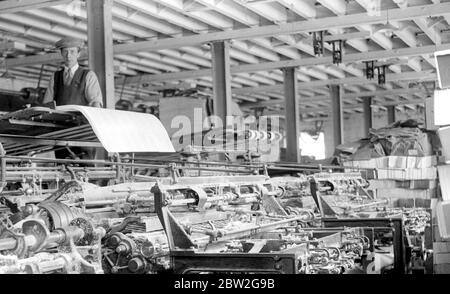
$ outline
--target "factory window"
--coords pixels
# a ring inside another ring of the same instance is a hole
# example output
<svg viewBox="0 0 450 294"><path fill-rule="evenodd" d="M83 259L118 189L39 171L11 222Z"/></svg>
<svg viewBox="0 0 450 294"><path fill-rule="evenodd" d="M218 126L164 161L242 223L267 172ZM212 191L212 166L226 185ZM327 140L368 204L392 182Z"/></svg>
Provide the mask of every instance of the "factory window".
<svg viewBox="0 0 450 294"><path fill-rule="evenodd" d="M309 156L313 157L317 160L325 159L325 148L324 133L322 132L312 135L307 132L300 132L300 147L302 156Z"/></svg>

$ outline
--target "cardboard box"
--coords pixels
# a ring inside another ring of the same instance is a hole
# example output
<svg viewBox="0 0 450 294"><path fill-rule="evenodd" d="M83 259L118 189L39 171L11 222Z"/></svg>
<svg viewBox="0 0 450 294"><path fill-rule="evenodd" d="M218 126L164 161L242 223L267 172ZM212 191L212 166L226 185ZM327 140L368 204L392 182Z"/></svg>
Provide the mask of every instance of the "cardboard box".
<svg viewBox="0 0 450 294"><path fill-rule="evenodd" d="M437 203L436 208L436 213L437 221L440 237L444 239L450 239L450 201L441 201Z"/></svg>
<svg viewBox="0 0 450 294"><path fill-rule="evenodd" d="M437 180L408 180L404 181L387 179L379 180L374 179L369 181L370 185L368 189L374 190L375 189L393 189L397 188L408 189L416 189L420 190L433 189L437 188Z"/></svg>
<svg viewBox="0 0 450 294"><path fill-rule="evenodd" d="M407 180L433 180L437 178L437 169L433 167L425 168L419 169L415 168L407 169L396 169L392 168L388 169L377 169L377 179L384 179Z"/></svg>
<svg viewBox="0 0 450 294"><path fill-rule="evenodd" d="M437 224L436 217L437 217L436 214L436 208L438 201L438 199L436 198L432 198L431 201L431 216L433 221L435 221L433 224Z"/></svg>
<svg viewBox="0 0 450 294"><path fill-rule="evenodd" d="M450 242L433 242L433 252L436 253L450 253Z"/></svg>
<svg viewBox="0 0 450 294"><path fill-rule="evenodd" d="M434 264L450 264L450 253L434 253L433 251L433 260Z"/></svg>
<svg viewBox="0 0 450 294"><path fill-rule="evenodd" d="M440 140L441 146L442 155L443 155L446 162L450 161L450 127L441 127L437 132L438 136Z"/></svg>
<svg viewBox="0 0 450 294"><path fill-rule="evenodd" d="M443 200L446 201L450 201L450 165L442 165L437 167L440 185L441 195Z"/></svg>
<svg viewBox="0 0 450 294"><path fill-rule="evenodd" d="M434 198L431 196L435 195L435 189L417 190L408 189L396 188L391 188L389 189L377 189L377 197L380 198L400 198L407 199L411 198L428 199Z"/></svg>
<svg viewBox="0 0 450 294"><path fill-rule="evenodd" d="M448 264L435 264L433 268L434 269L433 273L436 274L450 274L450 263L446 263Z"/></svg>

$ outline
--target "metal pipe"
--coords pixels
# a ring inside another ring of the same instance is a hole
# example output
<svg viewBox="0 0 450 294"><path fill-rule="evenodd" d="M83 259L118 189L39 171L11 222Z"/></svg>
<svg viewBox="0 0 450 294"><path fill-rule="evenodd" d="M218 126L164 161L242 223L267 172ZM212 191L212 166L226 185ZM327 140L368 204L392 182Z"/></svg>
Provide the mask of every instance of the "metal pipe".
<svg viewBox="0 0 450 294"><path fill-rule="evenodd" d="M56 243L57 244L61 244L65 242L70 239L78 240L84 236L84 232L82 229L75 227L69 227L62 230L63 229L58 229L50 233L49 237L45 241L45 246ZM20 242L15 238L5 238L0 240L0 251L7 250L14 250ZM27 248L35 245L37 241L35 235L25 235L23 238L24 243Z"/></svg>
<svg viewBox="0 0 450 294"><path fill-rule="evenodd" d="M38 263L37 266L39 273L47 273L62 269L66 267L67 265L67 261L66 259L62 257L61 257L56 258L56 259L48 261L43 261Z"/></svg>
<svg viewBox="0 0 450 294"><path fill-rule="evenodd" d="M219 195L209 196L207 199L208 202L223 201L229 201L233 200L237 198L237 195L235 195L231 193L227 193L223 195Z"/></svg>
<svg viewBox="0 0 450 294"><path fill-rule="evenodd" d="M6 250L10 250L15 248L17 245L17 240L13 238L2 238L4 239L0 239L0 251Z"/></svg>
<svg viewBox="0 0 450 294"><path fill-rule="evenodd" d="M91 201L87 202L86 200L85 204L86 208L99 206L108 205L112 205L117 203L121 200L100 200L98 201Z"/></svg>
<svg viewBox="0 0 450 294"><path fill-rule="evenodd" d="M85 211L88 213L92 213L109 212L114 212L116 211L115 208L111 207L104 207L104 208L88 209Z"/></svg>
<svg viewBox="0 0 450 294"><path fill-rule="evenodd" d="M37 157L21 156L15 156L5 155L1 158L15 159L31 161L40 161L62 163L71 163L78 164L82 163L87 164L95 164L112 165L129 166L151 168L165 168L169 169L171 167L168 165L160 165L146 164L115 162L111 162L99 160L77 160L59 159L41 158ZM210 171L228 172L239 173L244 173L248 175L249 171L236 170L224 169L202 168L194 167L187 167L175 166L175 169L197 170Z"/></svg>
<svg viewBox="0 0 450 294"><path fill-rule="evenodd" d="M17 156L3 155L5 156L0 156L1 157L11 159L16 159L20 161L26 160L27 161L38 161L51 162L67 164L73 163L74 164L81 164L79 163L88 164L98 164L111 165L130 166L147 167L147 168L151 167L158 168L169 168L169 166L167 165L150 165L140 164L128 163L110 162L102 160L78 160L62 159L42 158L38 157L22 156Z"/></svg>
<svg viewBox="0 0 450 294"><path fill-rule="evenodd" d="M331 165L326 166L328 165L316 164L318 165L310 164L303 164L288 162L271 162L266 164L269 164L267 165L282 166L286 166L301 167L310 168L315 167L313 168L318 168L322 167L322 169L342 169L347 168L347 167Z"/></svg>
<svg viewBox="0 0 450 294"><path fill-rule="evenodd" d="M8 95L15 96L26 97L26 93L22 92L23 91L19 91L4 89L0 89L0 95Z"/></svg>
<svg viewBox="0 0 450 294"><path fill-rule="evenodd" d="M19 242L17 239L11 237L9 238L0 239L0 251L7 250L13 250L18 246ZM27 235L22 238L27 248L35 245L37 241L34 235Z"/></svg>
<svg viewBox="0 0 450 294"><path fill-rule="evenodd" d="M353 207L350 208L353 210L365 208L382 204L386 204L390 202L389 201L388 199L383 199L385 200L382 200L370 203L363 204Z"/></svg>
<svg viewBox="0 0 450 294"><path fill-rule="evenodd" d="M172 160L162 160L147 158L135 157L135 161L140 161L140 160L144 161L159 162L168 162L172 163L189 164L194 164L199 165L197 164L204 165L216 165L223 166L225 163L227 166L240 167L257 168L261 168L264 164L255 165L245 164L228 163L220 162L200 161L192 161Z"/></svg>
<svg viewBox="0 0 450 294"><path fill-rule="evenodd" d="M225 233L224 238L225 236L225 239L233 238L237 237L235 235L243 234L247 234L250 232L253 234L265 232L269 230L273 229L281 225L296 221L300 221L303 219L300 217L295 217L293 218L287 219L267 224L259 225L257 225L250 227L229 232L223 232Z"/></svg>
<svg viewBox="0 0 450 294"><path fill-rule="evenodd" d="M198 201L197 200L193 198L188 198L190 199L180 199L166 200L168 201L168 205L173 206L181 206L189 204L194 204Z"/></svg>

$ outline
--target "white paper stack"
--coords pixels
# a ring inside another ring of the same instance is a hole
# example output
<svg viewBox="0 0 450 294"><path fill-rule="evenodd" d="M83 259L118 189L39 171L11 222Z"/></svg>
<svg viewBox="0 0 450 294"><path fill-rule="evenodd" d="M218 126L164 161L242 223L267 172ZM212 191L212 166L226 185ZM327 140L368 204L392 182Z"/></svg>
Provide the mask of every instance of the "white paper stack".
<svg viewBox="0 0 450 294"><path fill-rule="evenodd" d="M449 116L448 111L450 108L450 89L446 89L442 90L436 90L434 93L434 124L437 126L443 126L450 125L450 114Z"/></svg>
<svg viewBox="0 0 450 294"><path fill-rule="evenodd" d="M434 167L437 163L437 159L436 156L423 156L419 157L417 156L384 156L386 157L373 158L369 160L351 161L344 162L343 164L345 167L368 168L376 168L380 169L385 168L410 169L418 168L418 169Z"/></svg>
<svg viewBox="0 0 450 294"><path fill-rule="evenodd" d="M392 169L394 168L386 169L377 169L377 179L384 179L407 180L433 180L437 178L437 170L433 166L428 168L423 168L419 169L415 168L407 169Z"/></svg>

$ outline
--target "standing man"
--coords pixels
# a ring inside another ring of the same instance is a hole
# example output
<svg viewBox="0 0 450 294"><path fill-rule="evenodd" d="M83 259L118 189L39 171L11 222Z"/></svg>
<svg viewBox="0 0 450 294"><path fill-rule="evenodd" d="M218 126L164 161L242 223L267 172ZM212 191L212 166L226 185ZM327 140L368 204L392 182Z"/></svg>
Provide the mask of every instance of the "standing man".
<svg viewBox="0 0 450 294"><path fill-rule="evenodd" d="M56 106L63 105L79 105L97 107L102 107L103 100L100 86L97 77L94 72L88 69L80 67L78 63L78 59L84 44L83 40L67 37L59 40L55 44L56 48L60 50L63 60L63 68L57 71L50 79L49 84L43 102L44 104L55 100Z"/></svg>
<svg viewBox="0 0 450 294"><path fill-rule="evenodd" d="M59 40L55 44L56 48L60 50L63 60L63 68L55 72L50 79L48 87L43 100L43 104L54 101L56 106L67 105L78 105L96 107L102 107L103 100L100 86L96 74L88 69L80 67L78 63L78 59L84 44L83 40L67 37ZM96 157L96 149L85 147L66 147L63 149L55 150L55 157L61 159L69 158L72 159L92 159Z"/></svg>

